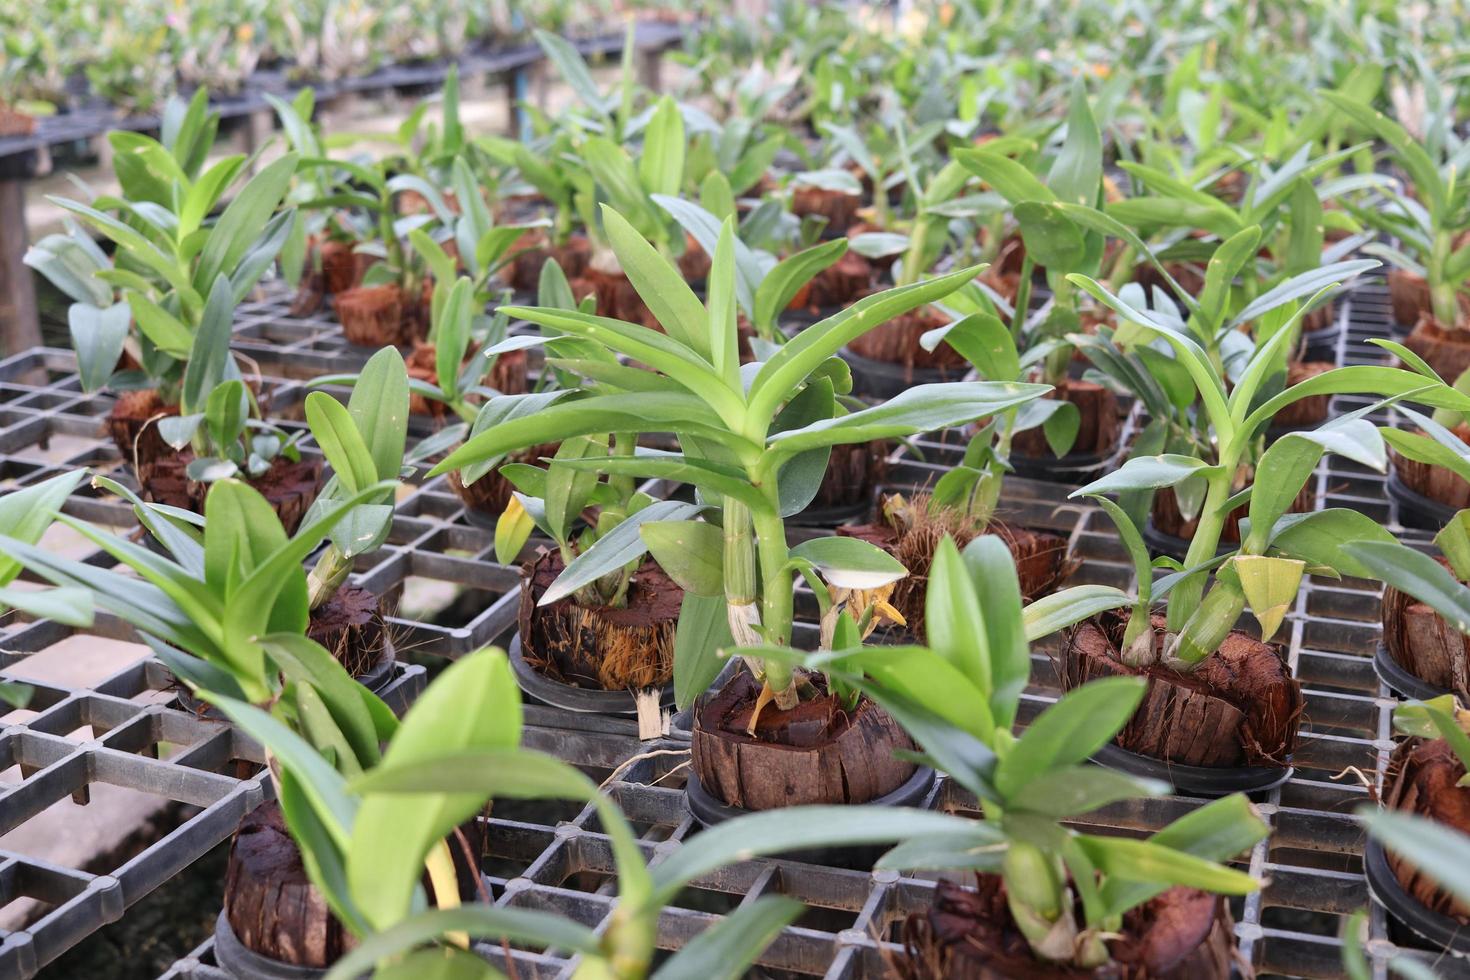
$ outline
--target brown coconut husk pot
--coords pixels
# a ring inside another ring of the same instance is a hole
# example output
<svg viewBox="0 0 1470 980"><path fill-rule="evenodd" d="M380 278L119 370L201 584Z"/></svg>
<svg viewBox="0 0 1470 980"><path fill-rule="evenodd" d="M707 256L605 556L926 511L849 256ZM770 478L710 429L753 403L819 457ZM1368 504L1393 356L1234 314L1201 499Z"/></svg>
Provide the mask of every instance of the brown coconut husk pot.
<svg viewBox="0 0 1470 980"><path fill-rule="evenodd" d="M1063 399L1077 406L1080 417L1080 426L1070 453L1097 455L1109 455L1117 446L1121 430L1121 414L1116 395L1109 389L1093 382L1067 379L1045 397ZM1033 458L1051 458L1053 454L1041 426L1014 434L1012 449L1017 455Z"/></svg>
<svg viewBox="0 0 1470 980"><path fill-rule="evenodd" d="M1193 889L1175 886L1125 914L1120 932L1107 943L1113 962L1094 969L1061 966L1037 960L1010 915L1002 879L997 875L980 875L974 890L951 881L939 881L933 903L927 911L912 913L903 924L904 953L891 964L899 980L1227 980L1234 964L1233 921L1225 898Z"/></svg>
<svg viewBox="0 0 1470 980"><path fill-rule="evenodd" d="M498 466L467 487L462 485L457 473L451 473L445 480L466 507L484 520L495 521L509 502L514 491L513 485L501 475ZM507 456L506 462L522 462L533 463L541 458L554 456L558 448L557 444L545 444Z"/></svg>
<svg viewBox="0 0 1470 980"><path fill-rule="evenodd" d="M357 945L355 938L332 913L324 897L310 882L298 847L290 836L278 803L271 800L244 817L231 845L224 888L224 915L237 939L250 951L291 966L321 969L329 967ZM480 896L479 857L484 851L486 839L482 823L472 819L447 839L459 882L461 900L474 900Z"/></svg>
<svg viewBox="0 0 1470 980"><path fill-rule="evenodd" d="M1285 767L1296 746L1304 700L1298 683L1293 677L1278 647L1233 630L1218 649L1187 674L1159 664L1139 670L1122 662L1119 651L1128 616L1109 613L1074 627L1064 645L1058 671L1064 690L1072 690L1100 677L1145 676L1149 683L1144 698L1114 742L1124 750L1174 764L1218 768L1250 766ZM1166 617L1157 614L1152 617L1156 649L1163 650Z"/></svg>
<svg viewBox="0 0 1470 980"><path fill-rule="evenodd" d="M699 243L692 235L685 232L685 249L677 259L678 268L686 281L695 282L707 279L712 265L712 260Z"/></svg>
<svg viewBox="0 0 1470 980"><path fill-rule="evenodd" d="M1301 399L1285 407L1274 416L1272 422L1275 427L1288 428L1310 428L1327 420L1332 395L1322 394ZM1305 362L1292 360L1288 362L1286 384L1287 389L1333 369L1337 366L1330 362Z"/></svg>
<svg viewBox="0 0 1470 980"><path fill-rule="evenodd" d="M949 322L943 314L931 307L925 307L899 316L853 340L847 347L851 352L868 359L901 366L909 370L920 369L943 370L962 372L969 370L969 363L962 355L947 344L940 344L934 351L927 351L919 344L922 335Z"/></svg>
<svg viewBox="0 0 1470 980"><path fill-rule="evenodd" d="M1151 519L1154 529L1164 534L1183 539L1191 539L1197 530L1199 522L1198 516L1185 522L1172 488L1164 488L1154 494ZM1220 536L1220 544L1236 544L1241 540L1240 522L1248 517L1249 507L1247 503L1232 510L1224 522ZM1315 496L1310 480L1289 507L1289 513L1306 513L1314 507Z"/></svg>
<svg viewBox="0 0 1470 980"><path fill-rule="evenodd" d="M579 276L570 283L573 295L577 297L592 295L596 298L596 311L598 315L637 324L656 330L663 329L624 272L600 269L595 264L589 263Z"/></svg>
<svg viewBox="0 0 1470 980"><path fill-rule="evenodd" d="M1458 475L1444 468L1410 459L1391 449L1390 457L1399 481L1406 487L1416 493L1456 510L1470 507L1470 483ZM1470 424L1461 423L1451 431L1464 442L1470 443Z"/></svg>
<svg viewBox="0 0 1470 980"><path fill-rule="evenodd" d="M809 509L828 509L854 507L870 503L877 489L886 478L889 466L888 454L892 446L882 439L866 443L846 444L833 447L824 476Z"/></svg>
<svg viewBox="0 0 1470 980"><path fill-rule="evenodd" d="M120 392L104 423L105 432L112 440L121 458L129 464L147 465L160 458L175 453L158 432L157 424L162 418L179 415L179 406L165 404L157 389L140 389Z"/></svg>
<svg viewBox="0 0 1470 980"><path fill-rule="evenodd" d="M1392 314L1395 322L1406 326L1416 324L1422 315L1432 311L1432 299L1427 280L1419 274L1403 269L1393 268L1388 271L1387 278Z"/></svg>
<svg viewBox="0 0 1470 980"><path fill-rule="evenodd" d="M845 235L855 221L862 202L858 195L811 186L794 186L791 197L791 212L799 217L814 215L827 218L825 231L828 235L837 236Z"/></svg>
<svg viewBox="0 0 1470 980"><path fill-rule="evenodd" d="M483 383L505 395L522 394L529 390L527 369L528 355L525 350L514 350L501 353ZM418 379L437 386L438 380L436 357L437 353L436 345L417 341L405 363L409 377ZM449 411L447 404L416 393L410 393L410 414L431 416L437 420L445 418ZM472 348L471 358L477 348Z"/></svg>
<svg viewBox="0 0 1470 980"><path fill-rule="evenodd" d="M366 287L354 287L336 295L335 309L345 337L350 343L365 347L396 346L404 342L401 323L403 318L401 290L394 284Z"/></svg>
<svg viewBox="0 0 1470 980"><path fill-rule="evenodd" d="M541 270L548 258L554 258L568 279L573 280L581 276L590 261L592 253L589 240L584 236L572 236L566 243L552 244L544 229L532 229L523 233L511 247L512 259L504 274L507 282L513 289L524 292L535 292L538 288Z"/></svg>
<svg viewBox="0 0 1470 980"><path fill-rule="evenodd" d="M818 273L810 282L805 304L808 309L815 311L849 306L867 293L871 287L873 276L873 265L867 258L853 251L846 251L835 263Z"/></svg>
<svg viewBox="0 0 1470 980"><path fill-rule="evenodd" d="M809 804L861 804L893 792L915 773L916 764L895 757L895 750L912 750L915 745L894 720L876 704L861 698L853 710L827 692L821 675L808 677L818 694L785 712L772 701L761 710L754 736L746 732L762 685L743 669L718 691L699 700L695 707L690 761L703 789L728 805L754 811Z"/></svg>
<svg viewBox="0 0 1470 980"><path fill-rule="evenodd" d="M295 532L323 484L321 459L309 457L294 462L281 455L272 461L271 467L264 475L249 482L272 506L288 534ZM172 451L136 469L140 492L146 501L177 507L202 514L210 485L189 479L186 470L194 455L191 449L180 452Z"/></svg>
<svg viewBox="0 0 1470 980"><path fill-rule="evenodd" d="M1391 586L1385 586L1382 603L1383 642L1390 656L1402 668L1426 683L1453 692L1462 703L1470 703L1470 637L1449 624L1430 606ZM1439 557L1439 563L1449 569L1448 561Z"/></svg>
<svg viewBox="0 0 1470 980"><path fill-rule="evenodd" d="M544 607L536 603L565 568L558 551L542 551L523 571L518 618L522 648L528 664L555 681L577 687L608 691L639 690L664 686L672 680L675 630L683 597L682 591L653 560L645 560L632 577L624 607L582 606L570 595Z"/></svg>
<svg viewBox="0 0 1470 980"><path fill-rule="evenodd" d="M26 137L34 133L37 123L35 117L0 102L0 138Z"/></svg>
<svg viewBox="0 0 1470 980"><path fill-rule="evenodd" d="M371 257L357 254L351 241L328 239L320 247L320 262L324 288L331 294L339 295L357 287L360 283Z"/></svg>
<svg viewBox="0 0 1470 980"><path fill-rule="evenodd" d="M1197 297L1204 287L1205 277L1203 269L1196 264L1180 262L1165 262L1164 266L1166 270L1186 293ZM1171 297L1175 294L1166 281L1150 263L1143 263L1138 267L1133 280L1142 285L1151 293L1156 286Z"/></svg>
<svg viewBox="0 0 1470 980"><path fill-rule="evenodd" d="M1413 738L1398 745L1390 758L1389 771L1392 775L1383 802L1388 809L1402 811L1426 818L1464 834L1470 832L1470 788L1457 785L1467 772L1449 744L1441 739L1429 740ZM1465 925L1470 925L1470 908L1455 899L1427 875L1389 850L1387 854L1388 863L1400 885L1421 905L1432 912L1452 918Z"/></svg>
<svg viewBox="0 0 1470 980"><path fill-rule="evenodd" d="M903 564L909 574L897 582L888 601L904 616L909 631L922 643L924 636L924 619L928 577L936 550L944 537L950 536L961 549L981 534L996 534L1005 541L1015 560L1020 590L1024 599L1030 601L1052 592L1079 567L1080 562L1070 557L1066 539L1050 533L1011 526L994 519L981 528L958 512L947 511L932 515L927 512L928 502L923 496L916 496L910 506L911 511L922 516L902 530L888 522L859 525L847 525L837 528L838 535L859 538L884 549Z"/></svg>
<svg viewBox="0 0 1470 980"><path fill-rule="evenodd" d="M1422 358L1442 377L1452 382L1470 367L1470 323L1462 319L1455 329L1449 329L1429 312L1421 314L1413 329L1403 342L1405 347Z"/></svg>
<svg viewBox="0 0 1470 980"><path fill-rule="evenodd" d="M1335 300L1330 299L1311 310L1301 318L1301 327L1304 335L1320 331L1331 327L1336 321L1337 312Z"/></svg>
<svg viewBox="0 0 1470 980"><path fill-rule="evenodd" d="M308 638L323 646L355 678L363 677L378 665L391 648L379 598L367 590L353 586L342 586L322 604L311 611L307 633Z"/></svg>

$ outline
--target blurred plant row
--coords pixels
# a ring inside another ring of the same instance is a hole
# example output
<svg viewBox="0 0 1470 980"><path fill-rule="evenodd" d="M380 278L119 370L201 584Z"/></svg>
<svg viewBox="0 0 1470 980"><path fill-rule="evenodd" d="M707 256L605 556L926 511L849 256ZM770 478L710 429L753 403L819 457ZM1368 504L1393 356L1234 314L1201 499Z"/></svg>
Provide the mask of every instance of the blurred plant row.
<svg viewBox="0 0 1470 980"><path fill-rule="evenodd" d="M0 11L0 104L38 116L101 103L134 112L153 112L170 93L203 87L219 98L240 93L259 69L280 72L288 83L309 83L365 74L385 65L454 58L479 48L525 40L525 24L574 35L603 33L623 15L657 13L641 0L595 0L575 5L556 0L305 0L301 2L142 0L103 4L93 0L40 0L8 4Z"/></svg>

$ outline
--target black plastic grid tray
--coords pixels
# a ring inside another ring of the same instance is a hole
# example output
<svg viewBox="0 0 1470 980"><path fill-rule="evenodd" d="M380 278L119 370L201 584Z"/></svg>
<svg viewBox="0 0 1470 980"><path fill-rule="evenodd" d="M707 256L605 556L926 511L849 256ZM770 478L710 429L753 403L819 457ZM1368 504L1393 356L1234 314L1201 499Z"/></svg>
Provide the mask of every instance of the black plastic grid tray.
<svg viewBox="0 0 1470 980"><path fill-rule="evenodd" d="M1379 636L1377 588L1370 583L1311 579L1279 635L1308 694L1305 729L1294 778L1258 799L1274 833L1249 856L1249 868L1267 881L1265 889L1236 908L1241 949L1261 975L1340 976L1337 932L1344 915L1370 904L1361 871L1362 832L1350 814L1380 786L1391 745L1389 718L1395 700L1376 678L1370 660ZM662 918L659 945L672 949L720 913L773 890L801 898L813 908L771 946L759 962L773 976L882 977L903 916L926 907L933 885L925 879L777 861L756 861L721 871L695 884ZM42 766L19 785L29 793L59 797L84 785L64 775L85 765L67 758L106 759L93 773L149 772L207 754L194 746L164 762L117 762L109 750L133 756L154 732L164 741L213 722L131 699L169 684L161 664L144 661L91 692L39 692L41 715L0 732L0 753L12 746ZM457 626L397 619L428 652L454 657L505 635L514 622L515 570L492 564L491 532L466 524L457 498L439 480L406 494L388 546L358 567L358 582L385 594L416 576L471 583L489 594L480 614ZM612 907L610 853L590 808L496 804L487 868L499 903L555 908L595 927ZM0 479L30 482L79 463L117 463L114 451L96 432L108 399L79 392L69 351L38 351L0 362ZM698 830L683 805L677 739L639 743L632 723L528 705L526 741L604 776L639 754L662 752L629 764L609 785L640 831L652 861ZM1083 564L1074 581L1128 585L1132 569L1104 514L1066 499L1067 487L1015 478L1008 480L1001 515L1016 523L1064 534ZM0 948L18 964L42 964L127 907L89 896L121 886L85 884L75 872L0 865L0 884L21 881L75 896ZM1381 476L1331 457L1318 472L1317 492L1322 506L1353 506L1399 529ZM1357 287L1344 305L1350 329L1339 343L1339 362L1383 361L1364 337L1388 335L1382 286ZM1102 810L1087 823L1136 833L1159 827L1200 802L1189 797L1171 796ZM1411 942L1395 945L1380 909L1373 909L1369 950L1379 976L1390 958L1406 953L1433 963L1442 976L1470 975L1470 969ZM941 434L918 441L927 463L896 449L890 481L897 490L925 484L957 439ZM18 624L0 636L6 666L70 634L52 623ZM573 964L559 956L515 951L516 972L521 977L568 976ZM66 507L70 513L123 526L131 519L125 508L82 493ZM1046 649L1038 649L1027 708L1035 710L1056 694L1054 673ZM169 971L169 977L219 977L207 942ZM210 775L250 752L222 733L207 742ZM974 812L973 802L942 782L936 803L960 812ZM301 386L282 380L269 386L283 410L300 397ZM81 744L68 742L58 730L90 723L105 730ZM59 455L42 448L46 438L76 441ZM103 618L93 632L107 636L126 629ZM1337 396L1334 412L1360 407L1363 400ZM200 854L229 834L227 827L199 845ZM0 798L0 815L10 820L8 802L19 788ZM1424 544L1423 532L1404 532L1405 540ZM481 952L498 962L504 951L485 947ZM268 793L255 780L254 803ZM45 775L47 789L28 788Z"/></svg>

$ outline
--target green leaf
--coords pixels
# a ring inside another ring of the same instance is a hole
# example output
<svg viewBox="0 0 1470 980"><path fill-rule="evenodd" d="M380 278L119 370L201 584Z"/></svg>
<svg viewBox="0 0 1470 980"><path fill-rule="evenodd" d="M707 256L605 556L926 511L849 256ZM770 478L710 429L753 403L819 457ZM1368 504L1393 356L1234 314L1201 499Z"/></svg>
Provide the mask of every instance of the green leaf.
<svg viewBox="0 0 1470 980"><path fill-rule="evenodd" d="M357 431L365 439L377 480L397 480L402 466L408 422L409 393L406 368L402 356L395 348L385 347L371 357L356 380L348 404L348 410Z"/></svg>
<svg viewBox="0 0 1470 980"><path fill-rule="evenodd" d="M1125 590L1103 585L1080 585L1056 592L1027 604L1022 611L1022 617L1026 641L1034 642L1100 613L1128 605L1131 601Z"/></svg>
<svg viewBox="0 0 1470 980"><path fill-rule="evenodd" d="M829 584L841 588L866 590L880 587L903 578L908 572L899 561L883 549L861 539L834 535L814 538L799 544L790 550L790 556L811 562Z"/></svg>
<svg viewBox="0 0 1470 980"><path fill-rule="evenodd" d="M704 596L723 596L723 533L720 528L704 522L687 520L662 520L644 523L639 528L639 535L660 567L685 591Z"/></svg>
<svg viewBox="0 0 1470 980"><path fill-rule="evenodd" d="M1006 382L1018 380L1021 374L1020 361L1015 342L1008 327L995 315L984 312L971 314L948 325L927 332L921 339L921 345L927 350L935 350L940 342L947 343L974 365L983 380Z"/></svg>
<svg viewBox="0 0 1470 980"><path fill-rule="evenodd" d="M600 536L592 546L576 556L546 590L538 601L538 605L548 606L584 586L641 558L648 550L639 533L641 526L647 522L666 521L681 521L694 517L701 509L698 505L675 501L657 501L624 519L613 528Z"/></svg>
<svg viewBox="0 0 1470 980"><path fill-rule="evenodd" d="M1290 432L1275 441L1258 462L1257 471L1271 477L1254 482L1249 508L1251 530L1241 546L1245 554L1264 555L1270 534L1279 518L1290 510L1303 487L1314 472L1323 452L1322 445Z"/></svg>
<svg viewBox="0 0 1470 980"><path fill-rule="evenodd" d="M341 663L319 644L298 633L275 633L262 638L262 646L289 680L310 687L318 696L345 740L359 766L365 768L377 763L380 756L377 727L364 697L377 698L353 679Z"/></svg>
<svg viewBox="0 0 1470 980"><path fill-rule="evenodd" d="M129 289L126 294L129 306L142 334L159 349L177 359L188 358L195 339L189 329L172 314L165 310L139 291Z"/></svg>
<svg viewBox="0 0 1470 980"><path fill-rule="evenodd" d="M1179 885L1231 896L1246 895L1259 889L1260 883L1248 874L1150 841L1113 837L1078 835L1078 845L1104 874L1128 881Z"/></svg>
<svg viewBox="0 0 1470 980"><path fill-rule="evenodd" d="M1057 199L1054 193L1021 164L1001 154L985 149L966 148L954 151L953 158L957 160L967 169L978 176L1008 200L1013 206L1025 202L1052 202Z"/></svg>
<svg viewBox="0 0 1470 980"><path fill-rule="evenodd" d="M988 703L994 699L995 689L987 629L978 591L972 583L967 567L952 539L946 535L935 550L925 596L925 629L929 647L964 676Z"/></svg>
<svg viewBox="0 0 1470 980"><path fill-rule="evenodd" d="M1002 759L996 771L996 787L1005 798L1010 799L1040 774L1084 761L1110 742L1129 720L1147 689L1146 680L1134 677L1109 677L1090 682L1069 692L1040 714L1025 730L1018 741Z"/></svg>
<svg viewBox="0 0 1470 980"><path fill-rule="evenodd" d="M1102 157L1101 136L1089 105L1084 85L1079 77L1073 84L1069 112L1066 122L1066 137L1047 177L1047 185L1060 200L1089 206L1097 200L1102 174Z"/></svg>
<svg viewBox="0 0 1470 980"><path fill-rule="evenodd" d="M702 596L686 591L683 597L675 635L674 658L674 680L676 705L681 710L688 708L700 694L704 693L719 674L724 662L719 655L720 651L733 645L728 620L725 596Z"/></svg>
<svg viewBox="0 0 1470 980"><path fill-rule="evenodd" d="M379 478L372 454L360 434L348 409L331 396L321 392L311 392L305 399L305 414L313 436L331 465L335 474L349 494L355 494L363 488L377 483Z"/></svg>
<svg viewBox="0 0 1470 980"><path fill-rule="evenodd" d="M679 848L652 870L655 887L648 905L663 906L689 883L734 861L813 846L839 846L880 843L929 834L954 833L973 828L973 822L960 817L901 807L799 806L743 816L701 831L699 847Z"/></svg>
<svg viewBox="0 0 1470 980"><path fill-rule="evenodd" d="M449 934L464 933L476 939L497 942L501 940L543 947L554 947L596 956L600 948L597 934L568 917L543 910L476 904L449 909L432 909L418 913L381 931L360 939L355 947L334 964L326 976L328 980L352 980L373 971L377 964Z"/></svg>
<svg viewBox="0 0 1470 980"><path fill-rule="evenodd" d="M1028 256L1051 271L1064 272L1080 269L1086 253L1086 243L1080 229L1065 216L1064 212L1052 204L1032 201L1015 204L1014 213L1020 226Z"/></svg>
<svg viewBox="0 0 1470 980"><path fill-rule="evenodd" d="M680 191L683 181L686 142L682 117L677 104L670 96L664 96L658 102L644 132L644 144L638 163L640 179L645 190L650 194L676 195Z"/></svg>
<svg viewBox="0 0 1470 980"><path fill-rule="evenodd" d="M691 349L693 353L704 358L711 358L711 339L707 325L708 314L676 268L653 248L624 217L611 207L602 205L604 228L625 274L669 337Z"/></svg>
<svg viewBox="0 0 1470 980"><path fill-rule="evenodd" d="M734 243L735 239L735 221L730 217L722 226L720 236L713 257L707 285L708 323L706 334L714 369L732 390L741 390L740 360L737 323Z"/></svg>
<svg viewBox="0 0 1470 980"><path fill-rule="evenodd" d="M847 251L848 241L844 238L823 243L797 252L780 261L760 280L754 295L753 323L764 335L773 333L781 314L790 304L800 290L817 275L837 262Z"/></svg>
<svg viewBox="0 0 1470 980"><path fill-rule="evenodd" d="M985 657L989 663L991 711L997 725L1007 727L1014 723L1020 698L1030 676L1030 655L1022 617L1021 594L1014 559L1004 540L996 535L987 534L974 539L963 550L962 559L981 609Z"/></svg>
<svg viewBox="0 0 1470 980"><path fill-rule="evenodd" d="M1000 874L1008 844L1005 834L997 824L978 820L971 831L951 834L929 835L904 841L883 855L874 866L875 870L909 871L914 870L970 870Z"/></svg>
<svg viewBox="0 0 1470 980"><path fill-rule="evenodd" d="M88 303L73 303L68 309L69 330L78 363L78 369L84 392L93 392L104 388L121 358L131 319L129 303L119 302L105 308L99 308Z"/></svg>
<svg viewBox="0 0 1470 980"><path fill-rule="evenodd" d="M1341 550L1362 564L1374 577L1428 605L1461 633L1470 633L1470 591L1454 577L1452 573L1433 558L1398 543L1385 541L1355 541L1341 545Z"/></svg>
<svg viewBox="0 0 1470 980"><path fill-rule="evenodd" d="M819 420L801 428L771 435L768 440L769 451L779 459L817 447L857 443L934 431L967 422L1011 408L1039 397L1052 389L1046 385L994 382L953 382L920 385L910 388L880 405L837 417Z"/></svg>
<svg viewBox="0 0 1470 980"><path fill-rule="evenodd" d="M299 157L293 153L288 153L261 170L243 187L213 226L202 252L193 279L194 289L201 293L212 288L218 277L231 275L260 235L284 198L297 167Z"/></svg>
<svg viewBox="0 0 1470 980"><path fill-rule="evenodd" d="M22 589L0 586L0 612L10 609L19 610L34 618L49 620L58 624L80 628L90 628L94 621L94 609L91 592L83 588L69 587L58 587L44 590Z"/></svg>
<svg viewBox="0 0 1470 980"><path fill-rule="evenodd" d="M358 786L363 795L348 850L348 881L353 900L374 928L385 929L402 920L410 911L413 893L423 872L424 859L432 847L480 809L486 796L477 787L467 786L460 792L395 795L377 794ZM521 738L520 693L504 653L491 647L451 664L409 710L383 756L383 767L401 768L428 763L446 753L484 749L514 749Z"/></svg>
<svg viewBox="0 0 1470 980"><path fill-rule="evenodd" d="M238 376L230 359L230 345L234 303L229 283L223 274L215 279L207 300L185 369L179 403L184 414L192 414L203 410L205 401L217 385L233 375Z"/></svg>
<svg viewBox="0 0 1470 980"><path fill-rule="evenodd" d="M778 408L804 380L851 341L893 318L930 303L940 301L977 276L984 266L976 266L907 286L899 287L866 297L839 313L803 330L760 367L748 390L748 419L760 421L773 419Z"/></svg>
<svg viewBox="0 0 1470 980"><path fill-rule="evenodd" d="M1159 489L1175 486L1186 479L1208 476L1219 468L1194 457L1174 454L1162 454L1150 456L1138 456L1129 459L1118 469L1069 494L1069 499L1081 496L1097 496L1104 493L1138 489Z"/></svg>
<svg viewBox="0 0 1470 980"><path fill-rule="evenodd" d="M1153 843L1209 861L1227 861L1246 851L1268 836L1270 829L1245 795L1237 793L1211 802L1195 809L1165 827L1150 838ZM1102 890L1106 914L1119 915L1164 891L1168 885L1156 882L1134 882L1115 878L1105 882Z"/></svg>
<svg viewBox="0 0 1470 980"><path fill-rule="evenodd" d="M1078 816L1115 802L1167 794L1171 787L1166 783L1134 777L1123 773L1093 765L1063 767L1039 774L1021 786L1008 802L1011 808L1058 819Z"/></svg>
<svg viewBox="0 0 1470 980"><path fill-rule="evenodd" d="M702 980L738 980L745 976L749 967L781 931L805 911L804 903L784 896L770 895L742 905L716 923L704 929L661 965L653 975L653 980L683 980L696 977Z"/></svg>

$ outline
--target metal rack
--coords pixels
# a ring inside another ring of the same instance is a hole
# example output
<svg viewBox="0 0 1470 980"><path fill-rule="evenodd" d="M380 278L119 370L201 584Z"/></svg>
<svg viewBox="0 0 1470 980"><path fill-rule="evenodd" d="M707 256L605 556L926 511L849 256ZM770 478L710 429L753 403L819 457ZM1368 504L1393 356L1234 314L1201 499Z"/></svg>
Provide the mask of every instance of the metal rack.
<svg viewBox="0 0 1470 980"><path fill-rule="evenodd" d="M1293 779L1256 799L1273 832L1244 862L1267 886L1234 908L1241 951L1261 976L1340 976L1338 931L1345 915L1372 906L1369 952L1378 977L1395 955L1431 962L1440 976L1470 976L1470 968L1391 930L1381 910L1371 905L1361 871L1363 834L1352 813L1381 787L1392 742L1389 719L1396 700L1379 683L1370 662L1379 637L1378 588L1370 582L1311 579L1305 584L1280 636L1307 694L1304 729ZM0 895L31 895L56 904L43 919L0 940L0 975L28 976L226 838L241 814L266 797L258 748L220 724L167 705L168 672L146 660L87 692L40 687L34 716L0 730L0 755L23 770L21 783L0 785L0 831L16 826L55 800L97 781L122 781L198 807L191 819L111 874L93 876L0 853ZM661 917L659 946L674 949L719 915L767 893L791 894L811 908L760 957L762 976L861 978L885 976L905 916L927 908L934 886L929 878L763 859L728 868L695 882ZM514 627L517 572L493 563L492 534L467 522L457 497L438 479L417 487L401 499L390 542L356 569L356 582L387 596L425 579L476 590L469 615L446 622L401 613L390 620L408 647L450 658L505 638ZM498 802L489 823L491 851L485 862L497 904L558 910L595 929L613 904L611 851L590 806ZM633 723L528 704L526 741L604 778L636 828L649 861L661 860L699 830L684 806L678 738L639 743ZM0 363L0 480L28 483L78 465L117 466L116 454L97 432L111 399L81 393L69 351L33 351ZM1083 564L1073 581L1129 585L1132 568L1106 517L1094 507L1067 500L1068 487L1012 477L1001 504L1007 521L1064 535ZM351 354L327 317L291 320L277 297L244 308L237 333L239 348L259 355L265 373L288 361L302 374L343 369ZM1358 508L1417 544L1428 544L1423 532L1401 531L1382 475L1330 456L1317 471L1318 505ZM1383 288L1369 282L1340 302L1349 330L1338 340L1338 363L1383 362L1382 352L1363 341L1389 332ZM1202 802L1182 795L1106 807L1082 823L1128 833L1154 830ZM889 480L897 490L925 484L959 440L944 432L917 442L925 462L901 447L894 452ZM74 632L51 624L21 622L0 631L0 665L13 666ZM1058 694L1049 647L1036 648L1023 722ZM573 963L559 953L512 950L516 974L523 978L569 977ZM66 505L68 513L125 528L132 522L129 510L83 489ZM172 980L219 980L207 940L165 974ZM272 407L289 419L304 390L300 380L282 378L266 383ZM976 812L964 792L941 781L932 804L962 813ZM406 700L424 683L422 667L401 667L398 689ZM92 633L122 637L123 625L101 618ZM1366 401L1338 395L1334 414L1361 407ZM502 964L506 951L482 945L480 953Z"/></svg>

